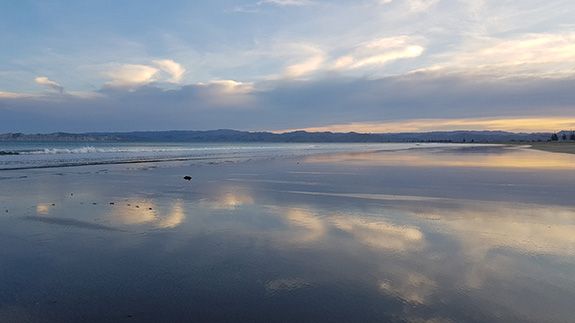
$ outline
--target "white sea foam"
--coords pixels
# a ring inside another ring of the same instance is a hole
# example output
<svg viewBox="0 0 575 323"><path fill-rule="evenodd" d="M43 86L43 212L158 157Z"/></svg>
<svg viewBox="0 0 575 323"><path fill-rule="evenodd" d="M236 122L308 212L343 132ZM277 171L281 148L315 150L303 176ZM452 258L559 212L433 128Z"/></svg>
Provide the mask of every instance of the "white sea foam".
<svg viewBox="0 0 575 323"><path fill-rule="evenodd" d="M284 149L287 147L277 146L228 146L206 147L148 147L144 146L136 147L103 147L83 146L85 147L71 148L46 148L38 150L34 150L20 151L19 153L23 155L44 155L67 154L79 154L102 153L170 153L206 151L220 151L253 150L263 150ZM315 145L303 145L296 148L301 149L311 149L315 148Z"/></svg>

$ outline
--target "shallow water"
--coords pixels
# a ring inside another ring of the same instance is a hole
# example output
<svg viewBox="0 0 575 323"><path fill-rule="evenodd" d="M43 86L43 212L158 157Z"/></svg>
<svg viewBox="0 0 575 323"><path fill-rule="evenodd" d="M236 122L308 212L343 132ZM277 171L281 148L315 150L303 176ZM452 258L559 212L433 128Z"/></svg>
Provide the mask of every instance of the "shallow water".
<svg viewBox="0 0 575 323"><path fill-rule="evenodd" d="M464 147L470 145L460 144L445 144L431 143L419 144L411 143L359 144L337 143L178 143L170 142L166 143L150 142L16 142L0 142L0 170L26 169L90 165L129 164L145 162L158 162L202 160L209 160L214 162L233 161L258 158L259 159L282 158L323 153L348 152L357 152L373 150L403 150L412 148L458 146Z"/></svg>
<svg viewBox="0 0 575 323"><path fill-rule="evenodd" d="M575 277L575 156L504 147L458 147L442 148L303 156L227 163L189 162L94 166L0 172L0 322L126 321L369 322L572 322ZM194 177L190 182L183 180L184 174Z"/></svg>

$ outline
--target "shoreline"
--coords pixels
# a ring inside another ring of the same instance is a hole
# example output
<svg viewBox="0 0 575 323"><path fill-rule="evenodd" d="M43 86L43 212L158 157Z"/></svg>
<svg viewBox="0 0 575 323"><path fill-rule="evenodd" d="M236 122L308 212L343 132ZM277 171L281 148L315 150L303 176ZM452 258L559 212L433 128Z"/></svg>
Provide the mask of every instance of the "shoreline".
<svg viewBox="0 0 575 323"><path fill-rule="evenodd" d="M575 154L575 142L547 142L543 143L529 143L530 149L555 153Z"/></svg>

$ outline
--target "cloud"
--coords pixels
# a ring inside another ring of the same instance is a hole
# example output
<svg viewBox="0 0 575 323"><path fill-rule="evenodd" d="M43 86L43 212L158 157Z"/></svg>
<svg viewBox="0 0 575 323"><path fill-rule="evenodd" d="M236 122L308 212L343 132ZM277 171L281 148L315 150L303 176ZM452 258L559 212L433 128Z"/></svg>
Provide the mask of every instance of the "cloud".
<svg viewBox="0 0 575 323"><path fill-rule="evenodd" d="M314 3L310 0L263 0L257 3L260 5L263 4L268 4L280 6L305 6L313 4Z"/></svg>
<svg viewBox="0 0 575 323"><path fill-rule="evenodd" d="M246 83L240 82L233 80L214 80L206 83L198 83L198 87L199 86L206 88L215 89L216 92L228 94L247 94L253 91L254 87L253 83Z"/></svg>
<svg viewBox="0 0 575 323"><path fill-rule="evenodd" d="M440 0L403 0L403 1L409 10L409 11L414 12L419 12L428 10L432 7L436 5ZM397 0L379 0L376 2L382 5L386 5L390 4L394 2L401 2Z"/></svg>
<svg viewBox="0 0 575 323"><path fill-rule="evenodd" d="M432 7L436 5L440 0L406 0L407 4L409 8L412 12L419 12L428 10Z"/></svg>
<svg viewBox="0 0 575 323"><path fill-rule="evenodd" d="M296 57L291 59L293 62L284 69L283 76L289 78L299 78L313 73L321 69L325 60L325 54L319 47L309 44L302 44L296 43L283 46L280 50L283 52L288 52L289 56Z"/></svg>
<svg viewBox="0 0 575 323"><path fill-rule="evenodd" d="M155 60L150 63L152 64L118 64L108 69L103 74L111 80L104 84L108 87L117 87L132 88L141 86L156 82L180 83L186 71L186 69L178 63L169 59L165 59L161 60Z"/></svg>
<svg viewBox="0 0 575 323"><path fill-rule="evenodd" d="M257 2L244 5L239 5L234 7L232 11L240 13L256 13L260 12L260 7L265 6L291 7L300 7L307 6L315 4L315 2L311 0L261 0Z"/></svg>
<svg viewBox="0 0 575 323"><path fill-rule="evenodd" d="M0 99L16 99L29 98L33 96L33 95L25 93L6 92L0 91Z"/></svg>
<svg viewBox="0 0 575 323"><path fill-rule="evenodd" d="M289 78L298 78L316 76L335 71L342 73L358 70L372 74L376 72L382 72L378 68L397 60L409 58L415 58L421 56L426 49L420 44L423 40L405 35L388 37L377 38L349 47L341 49L337 51L327 52L312 44L292 44L288 46L283 46L282 50L289 53L290 57L297 57L298 60L285 68L283 76ZM344 52L344 54L339 56L334 55L335 52Z"/></svg>
<svg viewBox="0 0 575 323"><path fill-rule="evenodd" d="M182 78L186 71L181 65L172 60L168 59L162 60L154 60L153 63L164 72L168 73L170 77L166 82L177 83L181 83Z"/></svg>
<svg viewBox="0 0 575 323"><path fill-rule="evenodd" d="M425 49L418 43L422 41L408 36L403 35L399 36L379 38L366 42L360 44L344 55L336 59L332 64L332 68L339 71L351 70L365 68L373 68L378 66L382 66L397 60L408 58L413 58L421 56Z"/></svg>
<svg viewBox="0 0 575 323"><path fill-rule="evenodd" d="M319 53L305 60L305 61L288 66L285 71L285 75L290 78L296 78L307 75L320 69L324 60L323 55Z"/></svg>
<svg viewBox="0 0 575 323"><path fill-rule="evenodd" d="M573 107L575 78L498 78L468 74L454 74L446 75L430 72L373 79L345 77L329 75L310 79L284 79L247 83L231 80L220 80L165 89L161 84L151 83L134 87L111 87L99 91L99 96L90 97L64 96L58 98L37 96L16 98L12 97L0 98L0 118L5 121L0 126L0 131L59 131L204 129L225 128L267 130L317 128L343 125L341 130L370 130L366 127L388 126L390 130L432 129L424 127L426 122L439 128L456 127L483 129L495 129L499 128L545 130L550 127L566 125L560 119L569 120L575 118ZM409 119L415 119L410 125Z"/></svg>
<svg viewBox="0 0 575 323"><path fill-rule="evenodd" d="M532 33L505 39L491 38L482 38L466 44L457 51L439 55L439 62L429 69L448 73L457 73L463 71L470 73L479 73L497 75L508 77L520 75L529 76L561 77L575 75L575 33L570 32L566 33Z"/></svg>
<svg viewBox="0 0 575 323"><path fill-rule="evenodd" d="M231 80L215 80L209 82L196 84L188 87L194 90L198 99L199 99L209 107L218 108L234 108L241 107L245 108L254 103L253 100L252 91L254 91L254 85L251 83L244 83Z"/></svg>
<svg viewBox="0 0 575 323"><path fill-rule="evenodd" d="M61 94L64 92L64 88L58 83L54 81L49 79L48 77L43 76L39 76L34 79L34 80L36 84L40 85L52 90L56 91Z"/></svg>
<svg viewBox="0 0 575 323"><path fill-rule="evenodd" d="M160 71L157 68L145 65L133 64L125 64L113 68L104 74L111 79L106 85L112 87L134 87L148 84L154 81L156 74Z"/></svg>

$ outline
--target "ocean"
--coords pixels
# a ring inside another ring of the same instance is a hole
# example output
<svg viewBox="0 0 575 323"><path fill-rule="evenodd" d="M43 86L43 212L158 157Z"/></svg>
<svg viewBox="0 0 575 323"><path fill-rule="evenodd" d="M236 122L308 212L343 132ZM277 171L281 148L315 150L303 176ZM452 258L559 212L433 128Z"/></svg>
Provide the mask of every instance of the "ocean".
<svg viewBox="0 0 575 323"><path fill-rule="evenodd" d="M279 158L303 156L321 153L353 152L379 150L402 150L415 148L452 147L463 146L459 144L444 144L394 143L372 144L340 143L210 143L136 142L0 142L0 166L0 170L75 166L151 162L182 161L190 160L215 162L234 161L253 158Z"/></svg>

